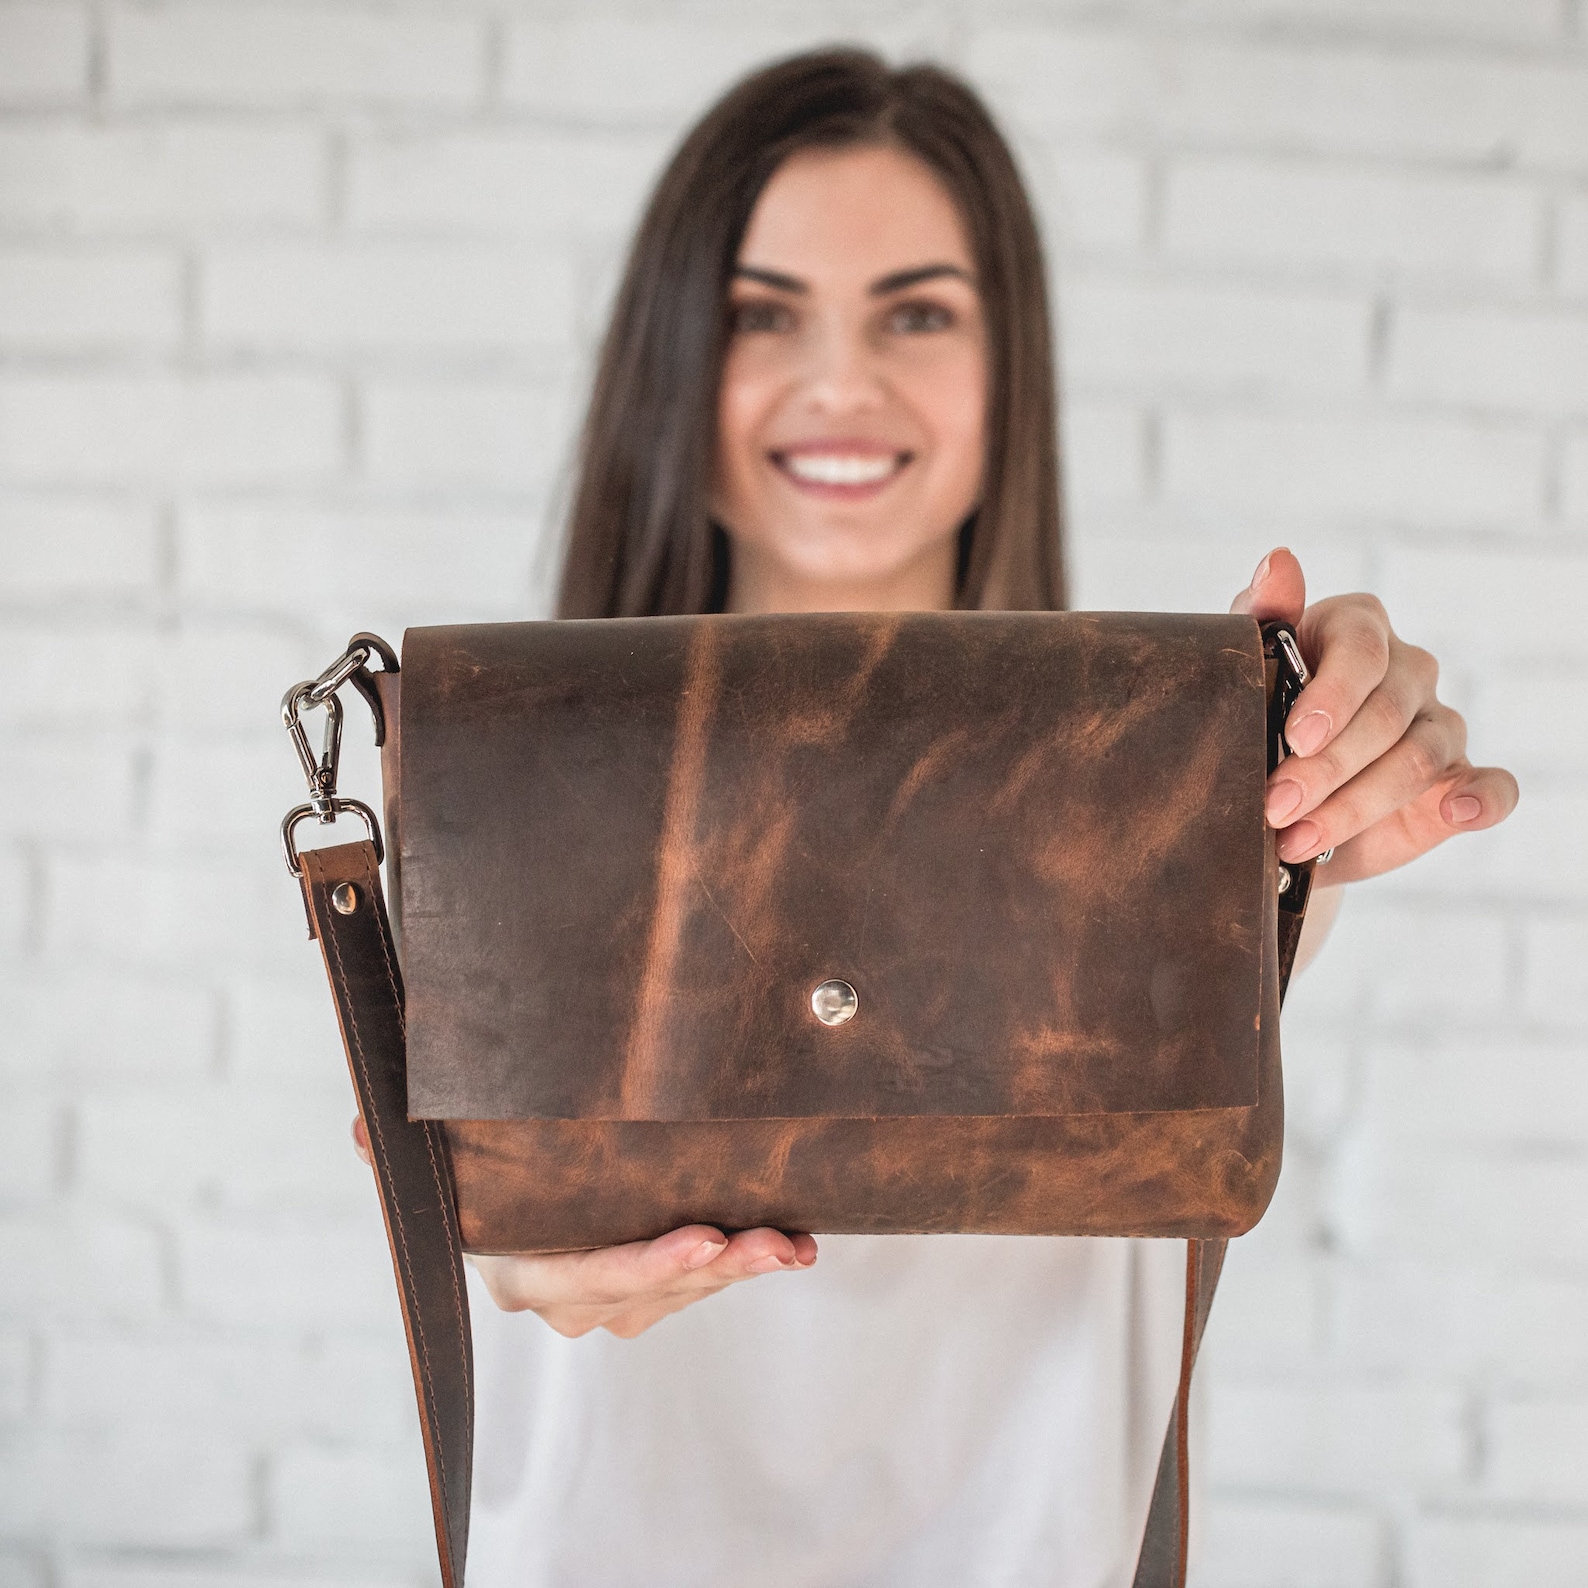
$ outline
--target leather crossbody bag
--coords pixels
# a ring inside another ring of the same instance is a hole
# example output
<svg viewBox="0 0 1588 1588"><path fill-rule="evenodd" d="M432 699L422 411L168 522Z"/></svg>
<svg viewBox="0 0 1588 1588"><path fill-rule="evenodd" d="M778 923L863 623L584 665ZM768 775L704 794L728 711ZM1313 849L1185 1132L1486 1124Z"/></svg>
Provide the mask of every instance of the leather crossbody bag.
<svg viewBox="0 0 1588 1588"><path fill-rule="evenodd" d="M1278 1011L1300 930L1313 868L1280 865L1262 815L1266 775L1284 754L1283 721L1307 675L1291 630L1238 616L962 612L670 617L410 629L401 656L365 633L322 676L289 689L282 707L310 788L283 824L283 845L322 951L371 1148L413 1362L444 1584L463 1584L472 1460L472 1361L462 1254L586 1249L651 1237L688 1223L822 1232L944 1232L1181 1237L1189 1242L1182 1373L1137 1569L1137 1588L1184 1583L1189 1377L1227 1241L1258 1221L1276 1185L1283 1133ZM336 790L344 684L370 704L382 752L385 818ZM364 841L299 851L298 828L347 813L367 824ZM325 749L315 754L302 718L326 709Z"/></svg>

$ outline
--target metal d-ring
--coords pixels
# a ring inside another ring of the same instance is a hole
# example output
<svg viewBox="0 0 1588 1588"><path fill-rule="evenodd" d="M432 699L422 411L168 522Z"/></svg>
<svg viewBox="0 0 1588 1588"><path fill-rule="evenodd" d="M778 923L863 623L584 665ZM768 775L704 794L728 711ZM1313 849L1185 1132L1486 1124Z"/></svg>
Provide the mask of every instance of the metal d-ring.
<svg viewBox="0 0 1588 1588"><path fill-rule="evenodd" d="M373 811L364 802L351 798L332 796L328 801L329 814L323 814L314 802L301 804L289 811L282 823L281 832L283 852L289 871L296 877L301 877L301 863L294 839L295 828L303 821L313 819L323 824L334 822L336 815L346 812L356 815L364 822L374 847L376 864L384 862L384 846L378 822Z"/></svg>

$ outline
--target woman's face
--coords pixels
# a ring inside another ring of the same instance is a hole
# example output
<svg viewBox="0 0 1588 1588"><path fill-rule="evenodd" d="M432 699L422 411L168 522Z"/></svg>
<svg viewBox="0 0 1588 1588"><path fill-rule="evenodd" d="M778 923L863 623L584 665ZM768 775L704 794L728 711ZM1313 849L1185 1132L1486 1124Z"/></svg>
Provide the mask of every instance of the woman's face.
<svg viewBox="0 0 1588 1588"><path fill-rule="evenodd" d="M730 331L719 400L713 512L732 540L729 608L737 611L947 606L952 601L957 528L979 499L983 469L987 373L983 319L971 252L955 205L925 163L893 147L798 152L777 170L759 197L742 244L730 299Z"/></svg>

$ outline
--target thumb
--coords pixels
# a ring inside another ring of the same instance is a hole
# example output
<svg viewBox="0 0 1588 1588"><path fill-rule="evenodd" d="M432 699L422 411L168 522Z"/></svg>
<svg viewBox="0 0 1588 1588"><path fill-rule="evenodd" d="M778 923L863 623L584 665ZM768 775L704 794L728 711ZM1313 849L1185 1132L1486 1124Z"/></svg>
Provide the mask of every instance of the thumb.
<svg viewBox="0 0 1588 1588"><path fill-rule="evenodd" d="M1258 565L1248 588L1236 596L1230 607L1232 613L1249 614L1259 621L1282 620L1295 624L1300 622L1305 605L1305 578L1298 560L1287 548L1275 548Z"/></svg>

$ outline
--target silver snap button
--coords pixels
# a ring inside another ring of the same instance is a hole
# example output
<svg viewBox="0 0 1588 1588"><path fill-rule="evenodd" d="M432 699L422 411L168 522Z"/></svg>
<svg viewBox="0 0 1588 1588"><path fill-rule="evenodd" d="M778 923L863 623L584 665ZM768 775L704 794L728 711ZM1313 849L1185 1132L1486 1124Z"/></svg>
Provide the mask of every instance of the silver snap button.
<svg viewBox="0 0 1588 1588"><path fill-rule="evenodd" d="M338 912L348 916L358 908L359 898L357 890L351 883L344 882L337 885L331 892L331 903Z"/></svg>
<svg viewBox="0 0 1588 1588"><path fill-rule="evenodd" d="M832 979L822 983L815 988L811 996L811 1007L814 1014L824 1025L834 1026L843 1024L853 1017L858 1007L858 998L854 988L844 980Z"/></svg>

